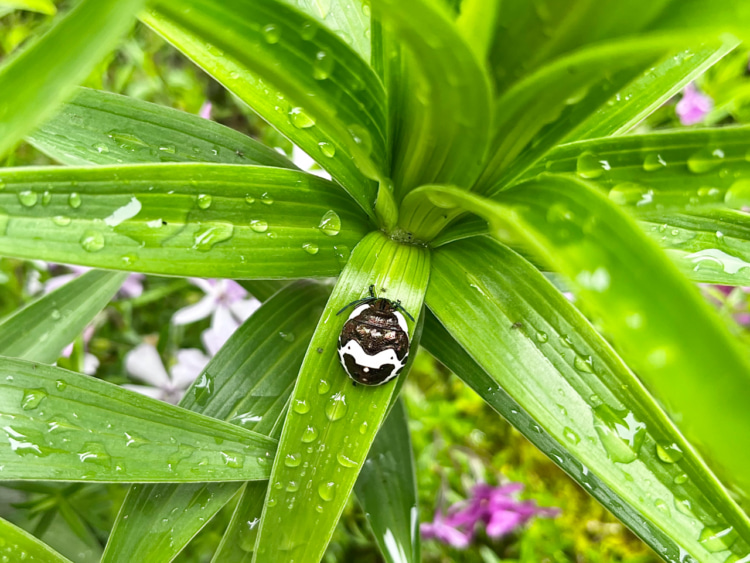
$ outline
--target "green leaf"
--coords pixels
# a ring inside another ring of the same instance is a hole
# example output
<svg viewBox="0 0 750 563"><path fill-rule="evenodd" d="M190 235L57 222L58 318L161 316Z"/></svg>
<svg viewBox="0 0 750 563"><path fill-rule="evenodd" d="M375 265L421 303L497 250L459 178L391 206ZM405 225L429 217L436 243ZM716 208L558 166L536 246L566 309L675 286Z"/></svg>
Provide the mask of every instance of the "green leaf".
<svg viewBox="0 0 750 563"><path fill-rule="evenodd" d="M0 518L0 548L4 558L8 561L24 561L30 563L70 563L69 560L62 556L47 545L27 532L17 527L6 520Z"/></svg>
<svg viewBox="0 0 750 563"><path fill-rule="evenodd" d="M745 286L750 285L750 215L736 210L708 209L648 217L639 222L643 229L649 235L663 248L667 249L667 253L690 280L698 282Z"/></svg>
<svg viewBox="0 0 750 563"><path fill-rule="evenodd" d="M0 0L0 11L5 10L7 6L12 10L16 9L36 12L48 15L55 15L57 10L54 4L51 0Z"/></svg>
<svg viewBox="0 0 750 563"><path fill-rule="evenodd" d="M725 327L696 290L637 227L629 217L616 208L594 188L580 181L565 177L543 176L538 180L525 183L502 194L502 203L483 199L458 189L444 188L425 188L444 205L458 205L483 216L489 221L491 234L501 240L522 241L547 264L567 277L587 308L601 323L627 362L674 416L680 417L680 427L707 455L711 463L741 487L748 485L747 465L750 461L750 421L746 406L750 400L750 364Z"/></svg>
<svg viewBox="0 0 750 563"><path fill-rule="evenodd" d="M447 339L427 347L461 367L468 362L460 358L468 353L478 365L467 365L468 373L456 372L526 435L547 434L547 440L539 440L542 450L627 523L636 525L635 530L666 560L678 560L679 552L662 534L700 561L724 563L730 548L742 557L750 548L750 522L643 387L594 328L536 268L509 249L483 237L447 245L434 252L433 271L426 299L428 306L463 350L456 353L442 351ZM709 528L730 529L726 546L716 549L705 540ZM645 522L638 522L632 511L636 511ZM663 531L653 539L653 528ZM604 485L604 490L594 490L595 484Z"/></svg>
<svg viewBox="0 0 750 563"><path fill-rule="evenodd" d="M405 2L378 0L372 3L375 15L392 28L391 32L410 52L403 60L404 67L394 87L398 90L398 97L392 97L392 112L396 116L393 124L392 173L397 201L413 187L430 182L452 183L464 187L471 186L480 173L489 137L490 115L490 98L488 77L469 44L464 40L450 16L439 4L423 0Z"/></svg>
<svg viewBox="0 0 750 563"><path fill-rule="evenodd" d="M703 207L741 206L743 202L750 202L750 197L743 195L750 176L750 162L747 148L750 141L750 127L728 127L665 132L577 142L559 146L541 163L529 171L524 177L529 178L545 171L557 174L571 174L593 182L608 190L611 200L627 207L639 215L688 210Z"/></svg>
<svg viewBox="0 0 750 563"><path fill-rule="evenodd" d="M297 282L282 290L260 307L233 335L206 367L179 405L184 408L264 434L269 434L276 420L280 417L291 391L309 341L329 292L324 286L306 281ZM127 496L109 539L102 562L129 561L171 561L191 539L241 488L242 483L208 483L200 484L133 485ZM263 492L268 483L248 484L249 489L260 487ZM270 457L261 459L267 468Z"/></svg>
<svg viewBox="0 0 750 563"><path fill-rule="evenodd" d="M190 163L119 166L75 169L58 167L6 169L1 173L5 188L0 193L0 235L0 255L169 275L260 279L329 276L338 274L350 251L367 231L367 218L336 184L303 172L276 168Z"/></svg>
<svg viewBox="0 0 750 563"><path fill-rule="evenodd" d="M390 299L399 299L405 309L418 319L429 274L429 252L423 247L401 245L377 231L368 235L354 250L335 287L309 346L292 397L291 408L286 418L263 512L253 561L266 563L296 561L319 561L322 557L369 449L388 409L394 388L393 382L376 387L353 386L340 364L337 352L337 341L346 316L335 314L353 301L366 295L371 284ZM295 525L277 525L293 516ZM412 333L414 324L408 321Z"/></svg>
<svg viewBox="0 0 750 563"><path fill-rule="evenodd" d="M29 142L49 156L67 165L108 164L161 162L206 162L260 165L287 168L296 168L290 161L276 151L232 129L188 113L123 96L79 87L74 98L63 106L57 114L28 137Z"/></svg>
<svg viewBox="0 0 750 563"><path fill-rule="evenodd" d="M486 60L495 37L495 30L502 2L498 0L462 0L460 8L460 14L456 21L456 25L467 43L473 48L480 62Z"/></svg>
<svg viewBox="0 0 750 563"><path fill-rule="evenodd" d="M4 480L50 480L104 482L185 482L257 480L268 478L268 467L259 463L259 458L273 453L275 442L262 435L146 397L107 382L57 368L4 357L0 362L0 410L5 421L0 439L0 477Z"/></svg>
<svg viewBox="0 0 750 563"><path fill-rule="evenodd" d="M305 151L345 187L356 201L370 214L374 203L376 184L368 178L385 179L385 94L382 84L371 68L337 36L307 17L274 0L187 0L178 6L171 2L158 1L142 20L176 46L255 110L258 114Z"/></svg>
<svg viewBox="0 0 750 563"><path fill-rule="evenodd" d="M117 292L126 278L126 274L98 271L90 271L18 311L0 323L0 348L6 356L38 361L44 363L52 363L58 358L61 352L91 321L98 312L102 310Z"/></svg>
<svg viewBox="0 0 750 563"><path fill-rule="evenodd" d="M26 134L53 114L59 103L63 101L78 82L82 81L98 62L116 45L118 40L132 25L133 17L143 4L143 0L82 0L43 36L6 62L0 69L0 89L3 93L3 102L0 106L0 156L6 153Z"/></svg>
<svg viewBox="0 0 750 563"><path fill-rule="evenodd" d="M416 476L411 443L409 434L407 414L402 401L397 401L375 439L355 485L355 491L367 517L386 563L416 563L420 561L419 525Z"/></svg>
<svg viewBox="0 0 750 563"><path fill-rule="evenodd" d="M640 123L645 118L677 94L691 81L697 78L731 51L737 47L737 41L727 39L721 47L710 47L695 49L687 49L665 58L636 80L629 84L608 101L568 135L565 142L624 134Z"/></svg>

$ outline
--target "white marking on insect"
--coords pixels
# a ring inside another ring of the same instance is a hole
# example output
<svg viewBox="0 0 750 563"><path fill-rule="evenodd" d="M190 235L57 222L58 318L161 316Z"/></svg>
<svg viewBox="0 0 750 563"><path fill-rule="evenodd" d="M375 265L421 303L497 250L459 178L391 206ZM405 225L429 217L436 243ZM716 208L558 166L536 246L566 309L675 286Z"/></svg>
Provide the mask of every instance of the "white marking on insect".
<svg viewBox="0 0 750 563"><path fill-rule="evenodd" d="M397 311L393 311L398 321L398 323L400 327L404 333L409 334L408 327L406 320L404 316L401 312Z"/></svg>
<svg viewBox="0 0 750 563"><path fill-rule="evenodd" d="M350 320L356 318L360 313L369 308L370 308L370 304L363 304L356 308L355 308L351 314L348 318L348 320Z"/></svg>
<svg viewBox="0 0 750 563"><path fill-rule="evenodd" d="M344 358L344 354L349 354L354 358L356 365L366 368L379 369L388 364L394 365L394 371L398 371L403 367L406 357L402 360L399 360L394 349L389 349L383 350L373 355L367 354L360 344L354 340L349 340L344 346L339 348L339 355L343 364L345 365Z"/></svg>

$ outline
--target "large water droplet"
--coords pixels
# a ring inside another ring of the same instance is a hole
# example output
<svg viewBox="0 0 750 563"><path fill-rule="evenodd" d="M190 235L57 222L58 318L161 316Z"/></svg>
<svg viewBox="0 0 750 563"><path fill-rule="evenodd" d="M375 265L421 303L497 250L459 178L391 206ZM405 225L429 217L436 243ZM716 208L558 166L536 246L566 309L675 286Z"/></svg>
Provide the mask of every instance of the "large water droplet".
<svg viewBox="0 0 750 563"><path fill-rule="evenodd" d="M630 463L636 459L646 434L646 425L636 419L633 413L629 411L617 411L603 404L594 408L594 427L608 455L613 461L621 463Z"/></svg>
<svg viewBox="0 0 750 563"><path fill-rule="evenodd" d="M314 118L310 116L300 107L294 107L289 113L290 119L292 123L296 128L303 129L310 128L314 126L316 122Z"/></svg>
<svg viewBox="0 0 750 563"><path fill-rule="evenodd" d="M317 254L319 251L319 247L317 244L311 243L305 243L301 246L308 254L313 255Z"/></svg>
<svg viewBox="0 0 750 563"><path fill-rule="evenodd" d="M242 453L230 451L221 451L220 454L224 463L227 467L234 468L242 468L244 465L244 456Z"/></svg>
<svg viewBox="0 0 750 563"><path fill-rule="evenodd" d="M82 248L88 252L97 252L103 249L105 245L105 240L103 235L100 231L85 230L79 242Z"/></svg>
<svg viewBox="0 0 750 563"><path fill-rule="evenodd" d="M38 200L38 196L37 193L31 190L25 190L18 193L18 199L21 204L26 207L32 207L36 205Z"/></svg>
<svg viewBox="0 0 750 563"><path fill-rule="evenodd" d="M336 152L335 146L327 142L323 141L318 143L320 149L322 154L327 157L330 158L334 157Z"/></svg>
<svg viewBox="0 0 750 563"><path fill-rule="evenodd" d="M287 454L284 460L284 465L288 467L293 468L298 467L301 463L301 455L297 453L298 454Z"/></svg>
<svg viewBox="0 0 750 563"><path fill-rule="evenodd" d="M206 372L203 372L194 383L193 387L193 391L195 398L197 404L201 406L205 405L212 394L214 389L214 378Z"/></svg>
<svg viewBox="0 0 750 563"><path fill-rule="evenodd" d="M71 219L70 218L66 216L58 215L59 216L54 216L52 219L53 223L58 226L67 226L71 223Z"/></svg>
<svg viewBox="0 0 750 563"><path fill-rule="evenodd" d="M648 172L652 172L663 168L667 166L666 161L659 154L653 153L646 156L643 165L643 169Z"/></svg>
<svg viewBox="0 0 750 563"><path fill-rule="evenodd" d="M228 240L233 236L234 224L223 222L208 222L201 223L197 231L194 236L194 244L192 248L201 251L209 251L217 244Z"/></svg>
<svg viewBox="0 0 750 563"><path fill-rule="evenodd" d="M583 153L578 157L576 170L578 175L582 178L587 179L595 179L601 177L605 171L609 170L610 166L608 162L604 160L600 160L597 156L588 151Z"/></svg>
<svg viewBox="0 0 750 563"><path fill-rule="evenodd" d="M626 182L617 185L612 188L608 194L610 199L617 204L624 206L635 205L640 207L652 203L654 194L653 190L639 184L631 182Z"/></svg>
<svg viewBox="0 0 750 563"><path fill-rule="evenodd" d="M109 466L111 463L111 457L109 453L102 444L95 442L89 442L84 444L82 450L77 454L81 462L104 466Z"/></svg>
<svg viewBox="0 0 750 563"><path fill-rule="evenodd" d="M277 26L273 24L268 24L262 29L263 36L266 42L270 44L274 44L278 43L281 37L281 29Z"/></svg>
<svg viewBox="0 0 750 563"><path fill-rule="evenodd" d="M683 453L677 444L671 443L657 443L656 448L657 455L660 460L665 463L676 463L683 457Z"/></svg>
<svg viewBox="0 0 750 563"><path fill-rule="evenodd" d="M355 461L348 457L342 453L337 454L337 460L339 464L343 467L348 468L356 468L359 464Z"/></svg>
<svg viewBox="0 0 750 563"><path fill-rule="evenodd" d="M292 406L292 410L299 414L307 414L310 410L310 406L305 399L294 399Z"/></svg>
<svg viewBox="0 0 750 563"><path fill-rule="evenodd" d="M587 356L583 357L576 355L574 361L574 367L579 371L586 373L593 373L593 360L591 356Z"/></svg>
<svg viewBox="0 0 750 563"><path fill-rule="evenodd" d="M323 395L329 392L331 387L330 383L327 380L321 379L318 384L318 394Z"/></svg>
<svg viewBox="0 0 750 563"><path fill-rule="evenodd" d="M212 196L208 194L200 194L197 198L197 204L200 209L207 209L211 206L212 202Z"/></svg>
<svg viewBox="0 0 750 563"><path fill-rule="evenodd" d="M323 233L329 236L334 236L338 235L341 229L341 220L339 215L334 210L328 210L322 217L318 227Z"/></svg>
<svg viewBox="0 0 750 563"><path fill-rule="evenodd" d="M316 55L315 61L313 63L313 77L317 80L324 80L330 77L334 67L335 60L328 52L321 50Z"/></svg>
<svg viewBox="0 0 750 563"><path fill-rule="evenodd" d="M697 174L707 173L720 165L724 158L724 152L720 149L716 149L702 148L688 158L687 165L690 171Z"/></svg>
<svg viewBox="0 0 750 563"><path fill-rule="evenodd" d="M346 403L345 396L341 393L336 393L330 398L325 407L325 412L328 419L332 421L337 421L344 417L348 408Z"/></svg>
<svg viewBox="0 0 750 563"><path fill-rule="evenodd" d="M250 220L250 228L254 231L260 233L266 232L268 229L268 225L266 221L260 220Z"/></svg>
<svg viewBox="0 0 750 563"><path fill-rule="evenodd" d="M45 389L39 388L31 389L24 390L24 392L21 404L23 410L32 410L37 408L48 395Z"/></svg>
<svg viewBox="0 0 750 563"><path fill-rule="evenodd" d="M318 431L312 426L307 426L301 437L302 442L306 443L310 443L316 440L318 435Z"/></svg>
<svg viewBox="0 0 750 563"><path fill-rule="evenodd" d="M274 202L273 196L272 198L270 194L264 193L261 197L261 203L265 205L272 205Z"/></svg>
<svg viewBox="0 0 750 563"><path fill-rule="evenodd" d="M568 427L564 427L563 434L566 439L573 444L578 444L580 441L580 436L574 431Z"/></svg>
<svg viewBox="0 0 750 563"><path fill-rule="evenodd" d="M310 40L314 38L318 30L317 25L311 22L305 22L302 26L300 33L301 37L306 40Z"/></svg>
<svg viewBox="0 0 750 563"><path fill-rule="evenodd" d="M368 154L372 152L372 139L368 130L358 124L354 124L349 127L349 131L352 138L356 145L360 147Z"/></svg>
<svg viewBox="0 0 750 563"><path fill-rule="evenodd" d="M336 486L334 482L323 482L318 487L318 493L321 499L327 502L331 501L335 496L335 492Z"/></svg>
<svg viewBox="0 0 750 563"><path fill-rule="evenodd" d="M69 206L75 209L79 208L80 207L82 203L82 199L80 195L76 192L72 192L69 196L68 198L68 202Z"/></svg>
<svg viewBox="0 0 750 563"><path fill-rule="evenodd" d="M700 532L699 541L708 551L715 552L729 549L737 539L738 535L732 526L720 525L716 526L707 526Z"/></svg>

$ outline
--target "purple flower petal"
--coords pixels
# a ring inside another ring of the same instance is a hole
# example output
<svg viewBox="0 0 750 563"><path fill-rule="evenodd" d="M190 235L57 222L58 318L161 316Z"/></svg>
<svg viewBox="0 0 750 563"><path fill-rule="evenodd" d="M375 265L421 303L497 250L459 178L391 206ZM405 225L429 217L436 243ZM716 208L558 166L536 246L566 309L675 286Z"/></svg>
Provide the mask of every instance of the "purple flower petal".
<svg viewBox="0 0 750 563"><path fill-rule="evenodd" d="M209 101L205 101L202 106L199 112L199 116L205 119L211 120L212 107L212 103Z"/></svg>
<svg viewBox="0 0 750 563"><path fill-rule="evenodd" d="M198 349L182 349L177 352L177 364L171 369L172 385L175 389L184 390L188 388L203 370L211 359Z"/></svg>
<svg viewBox="0 0 750 563"><path fill-rule="evenodd" d="M208 317L216 310L217 302L213 296L207 295L198 302L192 305L182 308L175 313L172 318L172 323L176 325L182 325L189 324Z"/></svg>
<svg viewBox="0 0 750 563"><path fill-rule="evenodd" d="M143 382L162 389L169 389L171 386L171 381L168 375L160 357L155 347L145 343L138 346L126 354L125 359L125 369L131 376Z"/></svg>
<svg viewBox="0 0 750 563"><path fill-rule="evenodd" d="M126 298L136 298L143 294L143 281L146 277L142 274L131 274L126 278L119 291L120 295Z"/></svg>
<svg viewBox="0 0 750 563"><path fill-rule="evenodd" d="M699 91L692 82L685 87L681 100L677 103L676 110L678 116L683 125L693 125L701 122L714 105L712 99Z"/></svg>
<svg viewBox="0 0 750 563"><path fill-rule="evenodd" d="M442 514L436 513L435 520L431 523L422 523L420 526L420 532L423 538L428 539L435 539L459 549L463 549L467 547L471 541L472 537L469 533L459 530L445 523Z"/></svg>
<svg viewBox="0 0 750 563"><path fill-rule="evenodd" d="M486 526L487 535L493 538L497 538L509 533L519 526L524 523L525 519L520 513L509 510L498 510L493 512Z"/></svg>

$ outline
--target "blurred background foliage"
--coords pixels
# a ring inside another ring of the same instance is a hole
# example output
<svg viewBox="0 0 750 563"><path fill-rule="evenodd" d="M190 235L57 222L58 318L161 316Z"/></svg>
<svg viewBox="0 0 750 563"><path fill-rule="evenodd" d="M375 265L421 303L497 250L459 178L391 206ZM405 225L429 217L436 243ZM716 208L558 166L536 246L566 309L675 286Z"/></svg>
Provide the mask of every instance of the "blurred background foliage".
<svg viewBox="0 0 750 563"><path fill-rule="evenodd" d="M660 560L584 491L538 451L459 380L426 353L420 352L404 389L416 458L421 520L430 521L436 511L468 497L475 483L521 482L526 487L522 498L535 499L540 506L559 507L563 512L556 519L534 519L528 526L497 541L480 532L469 549L459 551L432 540L422 544L424 562L613 562L654 563ZM229 93L145 27L138 24L122 47L99 65L84 84L197 114L209 101L213 119L292 155L292 146ZM125 354L143 341L156 345L166 367L174 365L176 352L185 348L202 348L200 333L208 327L209 320L182 327L169 322L175 310L200 300L203 292L186 281L148 276L141 297L115 300L95 321L96 330L87 345L79 338L70 357L59 360L58 365L81 370L86 350L101 362L95 376L116 383L133 383L122 364ZM76 562L97 561L126 490L124 486L32 483L0 485L0 515L24 527ZM701 123L690 126L750 124L750 77L747 51L739 50L724 59L697 81L697 88L713 100L713 106ZM6 316L38 296L44 283L60 270L46 264L0 259L0 317ZM361 509L351 501L325 557L328 563L348 561L377 562L381 560ZM0 59L8 57L34 35L50 25L51 16L16 10L0 18ZM740 337L750 338L750 300L741 287L729 292L714 286L703 290ZM176 561L209 562L233 509L231 502L191 543ZM682 126L676 110L678 95L637 128L638 132ZM30 146L22 143L0 166L15 166L55 164ZM65 10L72 2L56 2L58 10Z"/></svg>

